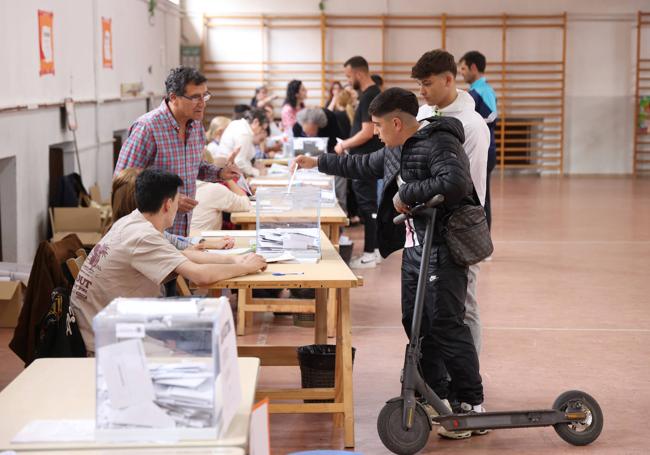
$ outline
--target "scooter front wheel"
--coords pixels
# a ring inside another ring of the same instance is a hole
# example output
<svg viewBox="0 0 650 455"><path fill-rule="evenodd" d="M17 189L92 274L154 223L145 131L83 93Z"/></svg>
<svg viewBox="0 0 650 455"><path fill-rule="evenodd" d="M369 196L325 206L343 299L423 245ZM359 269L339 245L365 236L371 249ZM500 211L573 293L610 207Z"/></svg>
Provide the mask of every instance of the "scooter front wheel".
<svg viewBox="0 0 650 455"><path fill-rule="evenodd" d="M554 429L561 438L570 444L580 446L589 444L597 439L602 430L604 417L601 409L596 400L589 395L580 391L575 390L562 393L555 401L553 405L553 409L565 412L569 409L577 410L586 414L586 420L567 423L558 423L554 425Z"/></svg>
<svg viewBox="0 0 650 455"><path fill-rule="evenodd" d="M431 431L428 417L423 409L419 406L415 406L415 414L411 428L405 431L402 426L403 399L396 399L388 402L382 409L378 417L377 424L378 434L384 446L392 452L399 455L412 455L418 452L426 445Z"/></svg>

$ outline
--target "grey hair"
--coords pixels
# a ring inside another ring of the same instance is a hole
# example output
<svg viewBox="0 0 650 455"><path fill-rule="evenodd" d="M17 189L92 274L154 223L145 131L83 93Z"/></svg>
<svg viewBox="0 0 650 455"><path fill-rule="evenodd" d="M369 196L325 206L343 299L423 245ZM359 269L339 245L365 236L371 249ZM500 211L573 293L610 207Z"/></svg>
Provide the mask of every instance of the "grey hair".
<svg viewBox="0 0 650 455"><path fill-rule="evenodd" d="M323 128L327 126L328 122L327 117L325 113L322 108L307 108L300 110L297 114L297 122L302 126L307 123L312 123L318 125L319 128Z"/></svg>

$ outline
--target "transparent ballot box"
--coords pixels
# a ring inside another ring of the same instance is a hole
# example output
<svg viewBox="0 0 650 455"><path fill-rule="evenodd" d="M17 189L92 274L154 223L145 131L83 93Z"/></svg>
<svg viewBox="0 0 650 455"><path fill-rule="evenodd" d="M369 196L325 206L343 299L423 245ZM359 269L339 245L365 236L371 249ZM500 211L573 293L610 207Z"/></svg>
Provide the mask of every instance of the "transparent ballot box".
<svg viewBox="0 0 650 455"><path fill-rule="evenodd" d="M276 260L281 257L285 260L296 260L302 262L317 262L321 256L320 233L320 217L321 191L318 187L306 186L304 187L291 187L290 192L288 187L266 187L258 188L256 195L256 252L269 260Z"/></svg>
<svg viewBox="0 0 650 455"><path fill-rule="evenodd" d="M93 318L96 355L96 439L106 441L170 441L219 438L226 431L241 401L241 394L232 313L227 299L169 299L117 298Z"/></svg>

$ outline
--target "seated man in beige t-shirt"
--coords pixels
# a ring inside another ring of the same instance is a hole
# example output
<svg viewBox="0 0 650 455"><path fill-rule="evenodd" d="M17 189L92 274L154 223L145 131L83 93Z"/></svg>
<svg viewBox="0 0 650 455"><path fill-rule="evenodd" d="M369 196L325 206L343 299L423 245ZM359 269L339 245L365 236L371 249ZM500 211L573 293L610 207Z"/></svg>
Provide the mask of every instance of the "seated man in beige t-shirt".
<svg viewBox="0 0 650 455"><path fill-rule="evenodd" d="M179 195L178 188L183 185L182 179L175 174L155 169L146 169L136 178L136 195L137 209L117 221L91 252L81 268L71 293L71 300L86 347L89 352L94 352L94 337L92 322L94 316L117 297L156 297L162 295L161 286L175 272L200 286L237 276L255 273L266 268L265 260L261 256L253 254L238 257L211 254L196 250L178 251L161 233L173 225L178 206Z"/></svg>

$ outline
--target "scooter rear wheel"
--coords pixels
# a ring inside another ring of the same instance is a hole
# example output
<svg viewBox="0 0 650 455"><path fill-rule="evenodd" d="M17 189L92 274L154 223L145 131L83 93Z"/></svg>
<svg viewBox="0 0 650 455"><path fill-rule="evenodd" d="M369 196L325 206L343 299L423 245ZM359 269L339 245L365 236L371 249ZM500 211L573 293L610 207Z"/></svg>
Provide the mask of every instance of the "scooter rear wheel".
<svg viewBox="0 0 650 455"><path fill-rule="evenodd" d="M384 446L392 452L399 455L411 455L417 453L426 445L431 431L428 418L425 412L420 406L416 406L412 427L406 432L402 427L403 399L398 399L393 401L389 401L383 408L378 417L377 424L378 434Z"/></svg>
<svg viewBox="0 0 650 455"><path fill-rule="evenodd" d="M561 438L572 445L580 446L589 444L597 439L602 430L604 417L601 409L596 400L589 395L580 391L575 390L562 393L555 401L553 405L553 409L565 412L570 406L586 413L587 418L581 422L563 423L558 423L554 425L554 429Z"/></svg>

